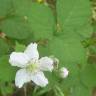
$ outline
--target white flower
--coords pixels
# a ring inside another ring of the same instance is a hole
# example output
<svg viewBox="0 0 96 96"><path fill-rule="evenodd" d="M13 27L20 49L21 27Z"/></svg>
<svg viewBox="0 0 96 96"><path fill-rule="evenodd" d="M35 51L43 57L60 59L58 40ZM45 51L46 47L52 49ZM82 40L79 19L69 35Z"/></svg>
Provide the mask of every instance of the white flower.
<svg viewBox="0 0 96 96"><path fill-rule="evenodd" d="M69 72L67 68L63 67L60 69L60 77L62 78L66 78L68 76Z"/></svg>
<svg viewBox="0 0 96 96"><path fill-rule="evenodd" d="M53 60L51 58L47 57L41 57L43 58L39 59L39 54L37 48L37 44L35 43L31 43L31 45L30 43L24 52L12 52L12 55L11 53L9 61L12 66L16 66L22 68L18 71L17 71L15 79L15 85L20 88L24 85L24 83L30 82L32 80L35 84L39 86L44 87L48 84L48 80L47 79L44 75L43 71L52 71L53 69Z"/></svg>

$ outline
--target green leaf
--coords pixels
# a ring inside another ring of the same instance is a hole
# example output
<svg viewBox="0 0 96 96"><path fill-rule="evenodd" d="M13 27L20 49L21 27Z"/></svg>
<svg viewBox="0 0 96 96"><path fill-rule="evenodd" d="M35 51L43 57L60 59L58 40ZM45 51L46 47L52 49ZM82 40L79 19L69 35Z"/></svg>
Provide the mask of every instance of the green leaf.
<svg viewBox="0 0 96 96"><path fill-rule="evenodd" d="M19 42L16 42L15 51L18 52L22 51L23 52L25 50L26 46L18 43Z"/></svg>
<svg viewBox="0 0 96 96"><path fill-rule="evenodd" d="M81 69L86 65L87 58L86 56L86 52L81 43L78 37L73 37L75 38L71 37L65 36L65 38L56 37L51 40L50 41L48 47L50 51L49 51L51 55L53 55L58 58L60 62L59 66L64 66L68 68L70 72L71 74L71 72L74 73L76 72L77 74L79 67L81 71Z"/></svg>
<svg viewBox="0 0 96 96"><path fill-rule="evenodd" d="M84 84L88 87L92 87L96 86L96 68L93 68L95 67L91 64L87 64L87 65L83 71L82 71L81 75L81 79Z"/></svg>
<svg viewBox="0 0 96 96"><path fill-rule="evenodd" d="M51 55L47 44L44 46L39 44L38 48L40 56L43 57L44 56L48 56L52 55L52 53Z"/></svg>
<svg viewBox="0 0 96 96"><path fill-rule="evenodd" d="M31 31L29 26L27 24L23 18L19 17L12 17L14 18L10 18L5 20L1 23L1 30L9 37L17 39L25 39L29 37L27 36L30 36Z"/></svg>
<svg viewBox="0 0 96 96"><path fill-rule="evenodd" d="M9 47L7 43L2 39L0 39L0 56L5 55L3 54L8 54L9 52Z"/></svg>
<svg viewBox="0 0 96 96"><path fill-rule="evenodd" d="M56 9L57 7L57 16L58 22L60 26L63 31L61 33L63 32L64 34L68 34L66 33L71 34L69 33L74 32L76 34L80 35L82 37L88 37L90 36L92 32L92 28L90 23L90 19L89 19L91 15L90 4L89 0L70 0L72 1L68 0L57 0Z"/></svg>
<svg viewBox="0 0 96 96"><path fill-rule="evenodd" d="M33 32L35 40L43 39L47 39L51 38L54 30L54 18L50 8L49 7L42 4L34 3L33 4L32 0L14 0L14 5L16 12L16 14L22 17L22 18L24 17L29 24L29 25L31 28L31 29Z"/></svg>
<svg viewBox="0 0 96 96"><path fill-rule="evenodd" d="M11 7L12 1L13 0L0 0L0 16L4 16L10 12L12 5Z"/></svg>
<svg viewBox="0 0 96 96"><path fill-rule="evenodd" d="M80 75L78 74L73 75L75 74L71 74L73 73L69 71L69 76L60 82L60 85L63 90L69 89L70 88L74 86L77 86L80 82ZM77 71L76 69L77 73L80 73ZM75 71L75 73L76 73L76 72Z"/></svg>
<svg viewBox="0 0 96 96"><path fill-rule="evenodd" d="M72 88L72 92L70 96L91 96L91 90L88 88L87 88L81 84L78 84L78 85Z"/></svg>
<svg viewBox="0 0 96 96"><path fill-rule="evenodd" d="M1 85L0 89L2 94L5 96L8 94L12 94L14 90L12 84L13 83L8 83L8 81L6 85L6 82L0 82L0 87Z"/></svg>
<svg viewBox="0 0 96 96"><path fill-rule="evenodd" d="M2 56L0 59L0 80L3 82L9 81L7 82L12 81L15 79L15 76L17 68L11 66L8 61L10 61L8 59L10 58L7 56Z"/></svg>

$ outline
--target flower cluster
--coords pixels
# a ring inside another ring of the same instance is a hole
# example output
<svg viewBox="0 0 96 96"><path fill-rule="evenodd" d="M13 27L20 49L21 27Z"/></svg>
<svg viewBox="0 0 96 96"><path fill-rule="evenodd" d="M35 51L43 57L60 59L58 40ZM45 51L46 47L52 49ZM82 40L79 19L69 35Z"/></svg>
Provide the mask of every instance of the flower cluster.
<svg viewBox="0 0 96 96"><path fill-rule="evenodd" d="M13 52L11 53L9 61L12 66L16 66L21 68L21 69L17 71L15 79L15 85L20 88L26 83L32 81L37 85L43 87L44 87L48 84L48 80L45 76L43 72L46 71L50 71L51 73L54 68L54 60L51 58L46 56L46 57L39 58L39 53L37 49L37 43L32 43L30 44L29 44L27 48L26 48L24 52ZM68 73L67 70L63 69L65 70L63 73L61 69L61 73L65 76L63 77L67 77Z"/></svg>

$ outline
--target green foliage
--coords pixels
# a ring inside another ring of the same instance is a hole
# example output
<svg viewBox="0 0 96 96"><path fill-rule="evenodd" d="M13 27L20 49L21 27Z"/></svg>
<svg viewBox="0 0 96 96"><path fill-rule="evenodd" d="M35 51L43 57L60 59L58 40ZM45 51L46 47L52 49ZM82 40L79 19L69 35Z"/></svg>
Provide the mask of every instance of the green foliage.
<svg viewBox="0 0 96 96"><path fill-rule="evenodd" d="M29 0L23 0L19 1L21 0L15 0L17 1L14 0L14 5L16 10L16 14L20 16L22 16L22 18L25 17L26 21L27 22L28 22L31 29L33 31L35 40L38 39L45 39L43 38L47 39L52 37L52 33L54 30L54 18L50 8L48 8L48 7L41 4L34 3L33 4L31 0L27 1Z"/></svg>
<svg viewBox="0 0 96 96"><path fill-rule="evenodd" d="M1 87L1 92L4 96L8 94L12 94L12 93L14 90L12 84L7 82L6 83L2 82L0 85L1 86L0 89Z"/></svg>
<svg viewBox="0 0 96 96"><path fill-rule="evenodd" d="M96 86L96 80L95 73L96 75L96 70L93 65L89 64L88 64L84 70L82 71L81 75L81 79L84 84L88 87L91 88Z"/></svg>
<svg viewBox="0 0 96 96"><path fill-rule="evenodd" d="M92 29L90 17L91 17L90 2L87 0L56 0L55 4L53 0L47 0L47 4L43 3L38 3L37 0L33 2L32 1L32 0L0 0L0 32L4 32L6 36L6 37L2 38L2 36L0 36L0 78L2 88L0 88L2 92L9 93L14 90L8 91L11 87L4 87L2 84L5 84L6 81L9 82L13 81L15 79L15 75L17 70L17 68L13 67L9 64L9 56L12 50L19 52L24 51L26 45L32 42L37 42L38 44L38 48L40 52L40 57L43 56L54 56L58 58L60 62L59 64L59 68L63 67L63 66L67 67L69 71L69 75L68 78L64 79L60 79L57 73L54 72L50 73L45 72L46 75L49 81L49 85L47 87L43 88L38 91L35 90L32 94L35 96L45 96L45 94L49 94L49 96L51 96L51 90L54 94L54 96L90 96L90 94L92 90L92 88L96 86L96 80L95 76L96 72L96 68L92 64L88 64L88 58L90 51L83 47L85 47L82 43L83 40L87 41L83 43L88 43L88 47L86 44L86 47L93 48L94 48L92 52L96 55L95 48L94 46L90 46L94 43L95 46L95 39L90 38L92 33ZM93 28L95 31L96 27L95 24L94 24ZM13 43L16 42L15 44Z"/></svg>
<svg viewBox="0 0 96 96"><path fill-rule="evenodd" d="M75 87L72 89L73 93L72 91L72 96L91 96L91 90L82 85L77 84L79 85Z"/></svg>
<svg viewBox="0 0 96 96"><path fill-rule="evenodd" d="M9 83L11 80L11 83L13 79L14 80L17 68L12 67L9 63L8 61L10 60L8 60L9 58L10 57L5 55L1 57L0 60L0 81L4 82L8 81Z"/></svg>
<svg viewBox="0 0 96 96"><path fill-rule="evenodd" d="M8 13L9 12L10 12L12 6L11 5L12 1L11 3L12 0L0 0L0 17L3 16L7 15Z"/></svg>
<svg viewBox="0 0 96 96"><path fill-rule="evenodd" d="M59 86L55 86L55 90L54 88L55 94L57 96L64 96L64 94Z"/></svg>
<svg viewBox="0 0 96 96"><path fill-rule="evenodd" d="M18 43L19 42L16 42L15 51L18 52L22 51L23 52L25 50L26 46Z"/></svg>
<svg viewBox="0 0 96 96"><path fill-rule="evenodd" d="M24 20L22 18L18 17L14 17L7 19L2 22L1 25L1 29L4 33L5 31L5 34L9 37L19 39L25 39L26 38L30 35L29 31L30 33L30 30L28 26ZM28 34L28 33L29 33L29 34Z"/></svg>
<svg viewBox="0 0 96 96"><path fill-rule="evenodd" d="M80 64L82 66L84 66L86 63L86 52L79 40L78 39L80 38L73 37L75 38L69 37L65 36L67 37L63 38L57 37L59 38L54 37L49 43L49 47L48 45L50 52L50 54L52 54L58 58L59 58L61 66L68 66L66 67L70 66L70 68L74 68L72 66Z"/></svg>
<svg viewBox="0 0 96 96"><path fill-rule="evenodd" d="M10 3L12 7L11 10L12 10L9 14L8 12L8 16L4 15L5 16L1 18L5 20L4 21L1 22L1 30L7 34L8 36L9 37L19 39L26 39L27 37L33 38L33 34L34 36L35 41L37 39L42 39L46 38L47 39L51 37L52 37L52 33L54 30L54 24L55 26L54 20L53 13L52 15L51 9L46 6L38 4L32 3L32 1L30 0L15 0L17 1L13 0L13 1L10 0ZM3 0L1 0L2 3ZM6 3L5 1L4 4ZM4 19L8 19L6 20ZM7 11L7 8L6 9ZM31 34L31 37L30 36Z"/></svg>
<svg viewBox="0 0 96 96"><path fill-rule="evenodd" d="M0 57L5 54L8 54L9 52L10 47L7 45L9 44L5 43L7 42L2 39L0 39Z"/></svg>
<svg viewBox="0 0 96 96"><path fill-rule="evenodd" d="M80 35L82 37L88 37L88 36L90 37L92 31L92 27L90 25L90 15L91 17L90 5L89 0L78 0L80 1L75 0L71 0L71 3L70 0L57 0L57 7L56 5L57 9L57 17L58 23L59 23L62 30L63 30L64 34L68 33L68 34L72 32L74 32L76 34Z"/></svg>

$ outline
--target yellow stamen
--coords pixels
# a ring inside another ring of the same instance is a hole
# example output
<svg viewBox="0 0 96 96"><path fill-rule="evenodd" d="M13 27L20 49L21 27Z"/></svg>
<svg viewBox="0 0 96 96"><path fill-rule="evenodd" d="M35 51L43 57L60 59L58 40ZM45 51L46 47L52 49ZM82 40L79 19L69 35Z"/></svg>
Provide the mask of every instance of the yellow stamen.
<svg viewBox="0 0 96 96"><path fill-rule="evenodd" d="M38 67L37 64L30 64L25 68L29 71L30 71L34 72L37 68Z"/></svg>

